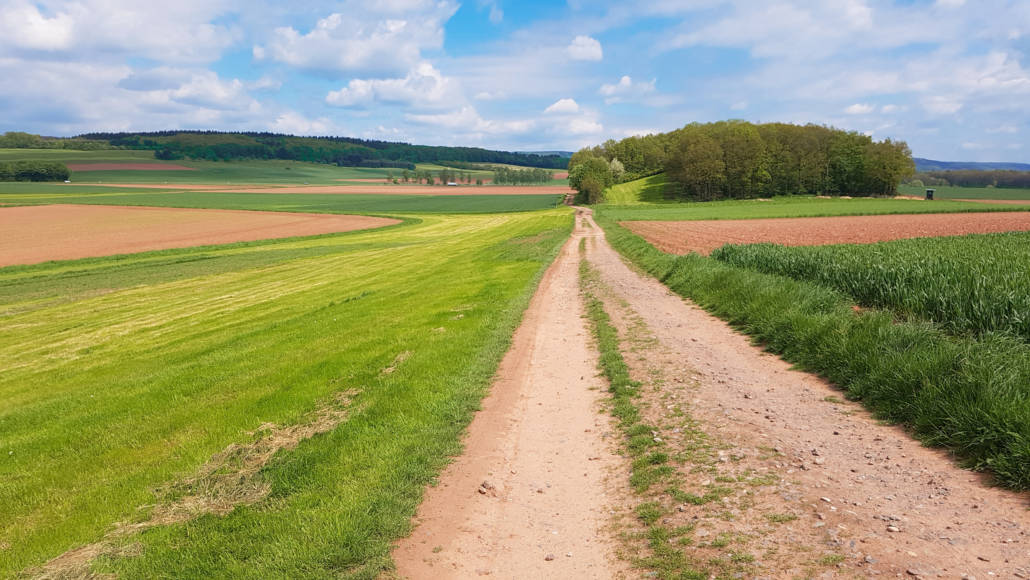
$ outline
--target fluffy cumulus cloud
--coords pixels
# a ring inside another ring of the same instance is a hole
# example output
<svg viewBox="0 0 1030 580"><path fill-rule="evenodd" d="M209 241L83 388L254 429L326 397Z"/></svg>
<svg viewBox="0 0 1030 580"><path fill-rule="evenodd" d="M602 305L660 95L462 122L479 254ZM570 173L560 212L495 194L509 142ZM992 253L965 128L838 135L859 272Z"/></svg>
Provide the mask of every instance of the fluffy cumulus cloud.
<svg viewBox="0 0 1030 580"><path fill-rule="evenodd" d="M871 113L875 111L876 107L869 104L857 103L849 106L844 109L844 112L850 115L865 115Z"/></svg>
<svg viewBox="0 0 1030 580"><path fill-rule="evenodd" d="M366 107L379 103L383 103L429 107L451 105L462 100L461 94L453 81L444 77L431 63L422 62L402 78L386 79L353 79L344 87L339 90L330 92L325 99L328 104L341 107Z"/></svg>
<svg viewBox="0 0 1030 580"><path fill-rule="evenodd" d="M655 88L656 80L652 80L649 82L634 81L630 76L622 76L618 82L614 84L603 84L599 90L599 94L603 96L607 104L611 104L616 103L640 99L654 92Z"/></svg>
<svg viewBox="0 0 1030 580"><path fill-rule="evenodd" d="M546 108L544 112L548 114L572 114L577 113L581 110L578 104L574 99L568 98L562 98Z"/></svg>
<svg viewBox="0 0 1030 580"><path fill-rule="evenodd" d="M568 55L572 60L591 61L601 61L603 58L603 50L600 42L595 39L588 36L579 35L575 37L566 49Z"/></svg>
<svg viewBox="0 0 1030 580"><path fill-rule="evenodd" d="M257 44L252 48L255 59L273 61L296 67L338 74L402 72L416 65L422 57L423 51L442 48L444 36L444 25L459 7L455 2L426 0L397 0L381 2L351 1L343 2L340 10L318 20L310 30L302 32L292 27L280 27L275 29L267 44Z"/></svg>

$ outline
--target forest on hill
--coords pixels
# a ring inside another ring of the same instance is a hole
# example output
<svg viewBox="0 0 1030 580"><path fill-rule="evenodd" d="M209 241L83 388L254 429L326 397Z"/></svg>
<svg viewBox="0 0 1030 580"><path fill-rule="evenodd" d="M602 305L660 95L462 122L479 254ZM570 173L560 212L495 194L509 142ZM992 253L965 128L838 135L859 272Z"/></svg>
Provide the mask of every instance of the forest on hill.
<svg viewBox="0 0 1030 580"><path fill-rule="evenodd" d="M46 137L18 132L10 132L0 136L0 148L76 149L81 150L112 149L153 150L157 159L168 160L189 159L215 161L278 159L331 164L352 167L386 167L413 169L416 163L439 163L443 162L490 163L564 170L569 160L556 154L544 155L499 151L470 147L430 146L343 137L301 137L271 133L204 131L161 131L144 133L89 133L69 138Z"/></svg>
<svg viewBox="0 0 1030 580"><path fill-rule="evenodd" d="M583 149L574 154L569 163L570 183L586 202L603 201L603 191L611 185L665 172L668 183L667 195L690 200L743 199L798 194L861 195L895 195L900 182L914 173L914 161L906 142L887 139L876 141L866 135L818 125L799 125L779 123L755 124L743 121L723 121L709 124L693 123L670 133L630 137L620 141L610 140L598 146Z"/></svg>

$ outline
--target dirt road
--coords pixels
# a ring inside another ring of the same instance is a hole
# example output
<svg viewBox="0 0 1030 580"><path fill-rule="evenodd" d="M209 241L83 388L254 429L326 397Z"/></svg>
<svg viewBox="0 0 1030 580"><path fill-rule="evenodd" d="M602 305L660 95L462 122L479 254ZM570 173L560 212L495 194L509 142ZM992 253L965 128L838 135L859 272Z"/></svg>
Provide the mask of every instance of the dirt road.
<svg viewBox="0 0 1030 580"><path fill-rule="evenodd" d="M682 544L685 565L711 574L747 569L746 577L845 577L887 575L909 577L1030 578L1030 515L1027 496L988 487L980 476L959 468L945 453L924 448L900 428L883 425L822 380L752 346L747 337L628 267L607 243L587 212L581 212L573 238L543 281L490 395L471 427L466 452L443 475L419 511L417 530L394 551L402 578L607 578L642 574L613 559L614 550L646 555L646 540L614 539L613 517L647 500L665 504L664 526L689 532ZM640 387L640 411L669 447L670 456L687 459L678 464L675 483L690 500L678 499L663 486L641 497L625 491L630 466L612 454L613 426L596 411L602 387L582 320L576 279L577 243L587 237L585 255L598 274L606 307L620 332L624 357Z"/></svg>
<svg viewBox="0 0 1030 580"><path fill-rule="evenodd" d="M578 283L578 242L583 233L577 230L542 280L488 396L469 429L463 454L440 476L439 485L429 489L416 517L417 529L396 547L394 555L400 577L423 579L490 577L495 578L612 578L622 568L614 556L614 544L606 530L611 520L611 510L623 505L614 482L607 482L609 472L619 479L624 471L622 459L613 453L614 428L598 406L607 388L597 376L597 359L582 317L583 308Z"/></svg>

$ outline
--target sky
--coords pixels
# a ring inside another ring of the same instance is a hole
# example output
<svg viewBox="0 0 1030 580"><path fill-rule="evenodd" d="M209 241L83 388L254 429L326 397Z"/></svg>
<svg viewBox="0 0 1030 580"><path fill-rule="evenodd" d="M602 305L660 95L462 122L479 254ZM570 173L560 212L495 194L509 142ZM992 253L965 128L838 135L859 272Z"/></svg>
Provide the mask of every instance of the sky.
<svg viewBox="0 0 1030 580"><path fill-rule="evenodd" d="M1030 0L656 0L640 3L622 1L406 0L295 0L289 3L267 0L0 0L0 128L66 137L84 132L207 129L346 136L437 145L466 145L508 150L570 150L632 135L668 131L689 123L734 119L764 122L817 123L908 142L916 156L945 160L1030 162Z"/></svg>

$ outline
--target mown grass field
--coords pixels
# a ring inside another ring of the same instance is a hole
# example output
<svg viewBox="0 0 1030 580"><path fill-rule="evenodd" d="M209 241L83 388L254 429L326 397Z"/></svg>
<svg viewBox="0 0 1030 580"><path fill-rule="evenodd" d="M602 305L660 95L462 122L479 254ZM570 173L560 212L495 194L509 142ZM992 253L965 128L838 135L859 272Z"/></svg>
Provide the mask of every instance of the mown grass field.
<svg viewBox="0 0 1030 580"><path fill-rule="evenodd" d="M1025 200L1030 204L1030 189L1006 188L986 188L943 186L932 186L935 191L935 199L975 199L998 200ZM903 195L923 197L927 188L901 185L898 192Z"/></svg>
<svg viewBox="0 0 1030 580"><path fill-rule="evenodd" d="M108 541L133 546L134 557L102 556L93 569L129 577L373 578L389 565L390 540L405 533L424 487L458 447L458 438L480 399L543 270L571 229L571 212L563 210L471 216L429 216L380 231L179 250L0 269L0 311L5 329L0 343L0 513L0 577L9 577L77 546L99 541L117 522L140 522L174 500L256 498L224 516L207 515ZM227 445L274 441L275 426L308 424L317 409L338 411L327 430L275 455L255 473L235 474L237 455L214 474L222 487L207 489L210 478L191 481L201 467Z"/></svg>
<svg viewBox="0 0 1030 580"><path fill-rule="evenodd" d="M802 368L822 375L885 420L903 424L925 443L949 448L969 468L991 472L999 484L1013 489L1030 490L1030 344L1005 328L1021 326L1026 309L1004 311L1006 304L1025 304L1030 290L1022 280L1025 234L974 236L958 239L931 239L884 243L880 249L843 246L836 249L753 247L740 252L741 262L760 269L789 271L795 263L811 262L813 269L799 279L762 272L695 254L680 256L664 254L619 224L629 212L604 208L595 213L614 248L675 291L731 323L766 348ZM823 201L812 201L812 208L791 200L779 206L764 202L740 217L784 217L784 210L795 209L789 216L825 215ZM656 219L696 219L711 209L683 207L665 210L645 210ZM852 309L860 292L876 294L875 284L886 284L885 296L869 299L874 308L857 312ZM935 249L957 261L954 265L926 259ZM901 322L895 309L926 310ZM829 200L835 209L854 208L853 200ZM963 320L997 329L977 334ZM1011 281L1005 270L1005 259L1014 260ZM959 286L941 290L951 280ZM979 288L979 294L967 295L970 288ZM725 258L736 255L727 249Z"/></svg>
<svg viewBox="0 0 1030 580"><path fill-rule="evenodd" d="M165 192L157 190L127 190L112 188L100 188L92 193L46 184L0 184L0 205L83 204L197 208L214 209L241 209L267 211L294 211L298 212L375 214L390 213L483 213L516 212L555 208L563 201L563 195L445 195L437 196L415 195L300 194L177 192Z"/></svg>
<svg viewBox="0 0 1030 580"><path fill-rule="evenodd" d="M1030 287L1026 276L1030 269L1030 233L1019 232L946 238L923 238L863 245L854 244L799 247L787 247L770 244L728 245L714 252L711 257L731 265L807 281L834 288L852 297L862 306L888 309L907 319L930 321L954 333L978 336L991 333L1005 333L1030 342Z"/></svg>
<svg viewBox="0 0 1030 580"><path fill-rule="evenodd" d="M598 213L614 221L665 220L669 221L770 218L900 214L974 212L1026 210L1024 206L991 205L973 202L943 201L926 202L917 200L857 198L851 199L804 197L776 197L770 200L741 200L695 203L686 202L656 205L602 205L597 208Z"/></svg>

